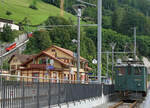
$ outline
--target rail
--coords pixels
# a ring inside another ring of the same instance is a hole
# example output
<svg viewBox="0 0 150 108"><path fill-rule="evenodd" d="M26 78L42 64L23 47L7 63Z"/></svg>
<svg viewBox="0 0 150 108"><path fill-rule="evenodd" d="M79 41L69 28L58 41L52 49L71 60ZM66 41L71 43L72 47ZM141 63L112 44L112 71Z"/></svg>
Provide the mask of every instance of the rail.
<svg viewBox="0 0 150 108"><path fill-rule="evenodd" d="M132 103L129 108L134 108L138 102L136 101Z"/></svg>
<svg viewBox="0 0 150 108"><path fill-rule="evenodd" d="M122 106L126 103L123 101L121 101L109 107L110 108L116 108L122 105ZM135 108L138 102L139 101L135 101L128 105L129 107L130 108Z"/></svg>
<svg viewBox="0 0 150 108"><path fill-rule="evenodd" d="M7 52L0 56L0 58L4 57L13 52L17 49L24 45L25 44L30 40L28 39L26 40L20 44L15 47L15 48L8 52Z"/></svg>
<svg viewBox="0 0 150 108"><path fill-rule="evenodd" d="M122 102L124 101L121 101L117 103L110 107L108 108L116 108L124 103Z"/></svg>

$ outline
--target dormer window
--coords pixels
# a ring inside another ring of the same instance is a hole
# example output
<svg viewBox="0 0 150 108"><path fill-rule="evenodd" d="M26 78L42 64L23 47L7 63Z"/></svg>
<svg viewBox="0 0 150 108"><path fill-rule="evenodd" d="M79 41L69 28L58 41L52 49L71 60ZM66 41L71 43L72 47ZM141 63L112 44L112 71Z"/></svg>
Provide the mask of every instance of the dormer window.
<svg viewBox="0 0 150 108"><path fill-rule="evenodd" d="M55 49L50 50L53 52L55 52Z"/></svg>

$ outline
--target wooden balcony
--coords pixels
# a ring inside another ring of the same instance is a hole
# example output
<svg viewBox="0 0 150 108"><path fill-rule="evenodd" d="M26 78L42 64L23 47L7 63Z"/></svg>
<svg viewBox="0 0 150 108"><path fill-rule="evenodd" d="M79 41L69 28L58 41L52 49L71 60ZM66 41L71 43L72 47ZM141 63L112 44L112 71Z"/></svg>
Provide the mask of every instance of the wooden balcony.
<svg viewBox="0 0 150 108"><path fill-rule="evenodd" d="M46 69L46 64L30 64L30 68L35 69Z"/></svg>

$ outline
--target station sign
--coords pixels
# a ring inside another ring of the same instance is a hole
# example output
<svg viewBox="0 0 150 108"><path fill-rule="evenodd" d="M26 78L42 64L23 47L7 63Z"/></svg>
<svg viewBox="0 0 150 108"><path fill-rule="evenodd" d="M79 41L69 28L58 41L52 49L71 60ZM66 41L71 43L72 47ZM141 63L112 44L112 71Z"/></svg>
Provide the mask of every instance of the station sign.
<svg viewBox="0 0 150 108"><path fill-rule="evenodd" d="M54 69L54 66L50 66L50 65L46 67L48 69L46 70Z"/></svg>

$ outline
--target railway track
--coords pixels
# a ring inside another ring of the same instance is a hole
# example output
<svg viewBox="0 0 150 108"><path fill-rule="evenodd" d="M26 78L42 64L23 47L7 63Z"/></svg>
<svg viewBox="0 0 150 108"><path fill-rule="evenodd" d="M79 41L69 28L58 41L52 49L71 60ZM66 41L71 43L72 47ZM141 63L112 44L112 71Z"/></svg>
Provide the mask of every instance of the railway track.
<svg viewBox="0 0 150 108"><path fill-rule="evenodd" d="M117 103L109 107L109 108L137 108L137 104L140 102L136 101L135 101L131 103L126 103L122 101L121 101ZM125 106L126 106L127 107L125 107Z"/></svg>

